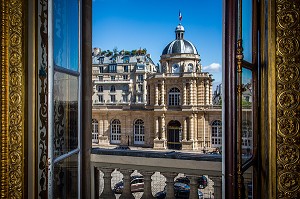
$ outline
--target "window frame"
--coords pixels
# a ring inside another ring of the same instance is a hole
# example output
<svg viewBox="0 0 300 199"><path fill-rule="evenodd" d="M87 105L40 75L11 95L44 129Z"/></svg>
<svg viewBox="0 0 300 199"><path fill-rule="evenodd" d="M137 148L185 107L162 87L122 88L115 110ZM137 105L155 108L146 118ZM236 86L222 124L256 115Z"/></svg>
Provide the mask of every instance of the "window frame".
<svg viewBox="0 0 300 199"><path fill-rule="evenodd" d="M111 121L110 136L110 143L113 144L117 144L121 143L121 124L120 120L116 119L114 119Z"/></svg>
<svg viewBox="0 0 300 199"><path fill-rule="evenodd" d="M168 105L171 106L180 106L181 104L181 94L180 89L177 88L177 87L173 87L169 90L168 95ZM178 92L176 92L172 90L176 90Z"/></svg>
<svg viewBox="0 0 300 199"><path fill-rule="evenodd" d="M134 123L133 127L134 133L134 144L141 145L143 145L145 142L145 130L144 121L141 119L137 119ZM137 141L136 139L137 137Z"/></svg>

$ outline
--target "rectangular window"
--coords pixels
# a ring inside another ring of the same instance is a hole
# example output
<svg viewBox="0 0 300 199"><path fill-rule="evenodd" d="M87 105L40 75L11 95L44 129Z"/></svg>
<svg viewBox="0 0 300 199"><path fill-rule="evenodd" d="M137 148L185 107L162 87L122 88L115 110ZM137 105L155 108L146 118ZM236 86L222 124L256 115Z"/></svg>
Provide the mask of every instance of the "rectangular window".
<svg viewBox="0 0 300 199"><path fill-rule="evenodd" d="M123 102L128 102L128 95L123 95Z"/></svg>
<svg viewBox="0 0 300 199"><path fill-rule="evenodd" d="M111 76L111 81L115 81L115 76Z"/></svg>
<svg viewBox="0 0 300 199"><path fill-rule="evenodd" d="M144 76L142 75L138 75L138 82L142 82L144 80Z"/></svg>
<svg viewBox="0 0 300 199"><path fill-rule="evenodd" d="M111 95L111 102L116 102L116 96L115 95Z"/></svg>
<svg viewBox="0 0 300 199"><path fill-rule="evenodd" d="M103 81L103 76L99 76L99 81Z"/></svg>
<svg viewBox="0 0 300 199"><path fill-rule="evenodd" d="M103 92L103 87L104 86L100 85L98 87L98 92Z"/></svg>
<svg viewBox="0 0 300 199"><path fill-rule="evenodd" d="M103 102L103 95L98 95L98 100L99 102Z"/></svg>
<svg viewBox="0 0 300 199"><path fill-rule="evenodd" d="M99 63L102 64L103 64L104 60L104 57L100 57L99 59Z"/></svg>
<svg viewBox="0 0 300 199"><path fill-rule="evenodd" d="M140 95L138 97L138 101L139 103L143 102L143 98L142 97L144 96Z"/></svg>
<svg viewBox="0 0 300 199"><path fill-rule="evenodd" d="M128 79L128 75L123 75L123 80L127 80Z"/></svg>
<svg viewBox="0 0 300 199"><path fill-rule="evenodd" d="M99 69L100 73L103 73L104 69L103 71L103 66L100 66Z"/></svg>
<svg viewBox="0 0 300 199"><path fill-rule="evenodd" d="M143 92L143 85L138 85L138 92Z"/></svg>
<svg viewBox="0 0 300 199"><path fill-rule="evenodd" d="M117 71L117 65L109 65L109 73L116 73Z"/></svg>
<svg viewBox="0 0 300 199"><path fill-rule="evenodd" d="M124 72L128 72L128 65L126 65L122 68L124 68Z"/></svg>

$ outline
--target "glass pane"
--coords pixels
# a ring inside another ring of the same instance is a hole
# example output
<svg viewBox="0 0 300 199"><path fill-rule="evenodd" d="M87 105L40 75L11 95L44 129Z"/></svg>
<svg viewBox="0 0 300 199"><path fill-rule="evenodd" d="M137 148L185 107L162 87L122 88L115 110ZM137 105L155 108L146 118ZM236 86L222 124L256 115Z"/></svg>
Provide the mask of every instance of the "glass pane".
<svg viewBox="0 0 300 199"><path fill-rule="evenodd" d="M57 66L69 69L76 71L78 70L78 65L79 37L78 29L79 23L78 0L54 0L54 21L53 25L54 45L54 65Z"/></svg>
<svg viewBox="0 0 300 199"><path fill-rule="evenodd" d="M241 197L247 199L252 199L253 197L253 169L251 166L249 169L244 172L243 177L243 182L244 180L243 185L244 185L243 190L243 194L245 194Z"/></svg>
<svg viewBox="0 0 300 199"><path fill-rule="evenodd" d="M69 75L64 73L56 72L54 74L54 157L57 157L70 151L77 148L78 142L78 77Z"/></svg>
<svg viewBox="0 0 300 199"><path fill-rule="evenodd" d="M244 56L244 60L249 62L252 63L252 0L243 0L242 5L242 33L243 47L244 51L243 52Z"/></svg>
<svg viewBox="0 0 300 199"><path fill-rule="evenodd" d="M53 189L53 198L68 199L78 198L78 154L74 154L74 155L59 162L54 165L54 170Z"/></svg>
<svg viewBox="0 0 300 199"><path fill-rule="evenodd" d="M253 138L252 125L253 121L252 112L252 71L248 69L244 68L242 70L242 82L243 86L242 99L242 152L244 156L243 157L247 159L250 158L253 153Z"/></svg>

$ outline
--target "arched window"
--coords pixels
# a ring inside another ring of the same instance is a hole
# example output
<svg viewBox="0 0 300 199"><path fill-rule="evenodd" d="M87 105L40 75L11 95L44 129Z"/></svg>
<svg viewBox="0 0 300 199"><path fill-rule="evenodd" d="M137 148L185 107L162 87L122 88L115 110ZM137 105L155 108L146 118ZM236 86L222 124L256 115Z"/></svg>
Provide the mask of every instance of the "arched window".
<svg viewBox="0 0 300 199"><path fill-rule="evenodd" d="M212 147L221 147L222 145L222 122L220 120L216 120L212 123L211 127L212 125L212 134L211 138L212 140L211 144L212 142Z"/></svg>
<svg viewBox="0 0 300 199"><path fill-rule="evenodd" d="M113 84L110 89L110 92L115 92L116 90L115 86Z"/></svg>
<svg viewBox="0 0 300 199"><path fill-rule="evenodd" d="M118 119L114 119L111 123L111 143L120 143L121 141L121 123Z"/></svg>
<svg viewBox="0 0 300 199"><path fill-rule="evenodd" d="M250 122L248 121L243 121L242 124L242 148L249 151L251 148L252 150L252 127Z"/></svg>
<svg viewBox="0 0 300 199"><path fill-rule="evenodd" d="M190 63L189 62L188 66L187 70L188 68L188 72L193 72L193 65L194 64Z"/></svg>
<svg viewBox="0 0 300 199"><path fill-rule="evenodd" d="M96 119L92 119L92 142L94 143L98 143L98 121Z"/></svg>
<svg viewBox="0 0 300 199"><path fill-rule="evenodd" d="M169 106L176 106L180 105L180 90L178 88L174 87L175 88L171 88L169 92Z"/></svg>
<svg viewBox="0 0 300 199"><path fill-rule="evenodd" d="M134 126L134 144L144 144L144 124L143 120L139 119L135 121Z"/></svg>

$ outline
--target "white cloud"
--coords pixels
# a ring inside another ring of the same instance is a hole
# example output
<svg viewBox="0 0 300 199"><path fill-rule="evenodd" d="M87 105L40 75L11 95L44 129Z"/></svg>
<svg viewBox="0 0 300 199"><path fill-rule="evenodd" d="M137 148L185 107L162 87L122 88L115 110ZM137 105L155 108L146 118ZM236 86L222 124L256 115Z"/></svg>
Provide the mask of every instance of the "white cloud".
<svg viewBox="0 0 300 199"><path fill-rule="evenodd" d="M203 70L209 72L217 72L221 71L222 66L218 63L213 63L207 66L203 66Z"/></svg>

